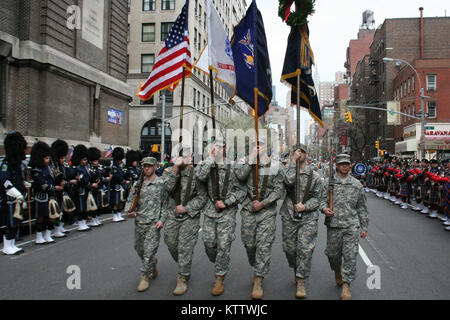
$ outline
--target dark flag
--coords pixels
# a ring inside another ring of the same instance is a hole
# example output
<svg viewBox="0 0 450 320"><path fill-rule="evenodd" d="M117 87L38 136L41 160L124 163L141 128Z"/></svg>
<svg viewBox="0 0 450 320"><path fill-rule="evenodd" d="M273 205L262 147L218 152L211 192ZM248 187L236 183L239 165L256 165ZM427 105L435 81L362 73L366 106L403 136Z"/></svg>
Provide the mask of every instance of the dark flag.
<svg viewBox="0 0 450 320"><path fill-rule="evenodd" d="M312 76L312 64L314 64L314 57L309 42L309 31L307 26L298 27L293 26L289 35L288 42L282 74L281 80L287 82L291 90L291 105L297 105L297 75L300 74L300 105L308 109L311 116L323 126L319 101Z"/></svg>
<svg viewBox="0 0 450 320"><path fill-rule="evenodd" d="M263 20L261 14L256 5L255 0L253 0L245 16L241 21L234 29L234 34L231 43L235 67L236 77L236 94L246 102L255 110L255 90L258 95L257 103L258 109L258 116L262 115L267 111L272 98L272 83L271 70L266 37Z"/></svg>

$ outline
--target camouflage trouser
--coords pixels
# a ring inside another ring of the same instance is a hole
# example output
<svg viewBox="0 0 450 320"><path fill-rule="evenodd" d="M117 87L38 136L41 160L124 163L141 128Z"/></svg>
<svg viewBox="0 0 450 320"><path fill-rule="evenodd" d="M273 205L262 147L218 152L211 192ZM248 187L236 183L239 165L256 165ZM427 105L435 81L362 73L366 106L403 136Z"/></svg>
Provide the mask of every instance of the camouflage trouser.
<svg viewBox="0 0 450 320"><path fill-rule="evenodd" d="M190 218L180 221L174 218L169 217L164 226L164 239L171 255L178 264L178 274L188 277L190 277L191 271L192 260L194 249L198 239L198 233L200 226L200 216L199 214L194 218Z"/></svg>
<svg viewBox="0 0 450 320"><path fill-rule="evenodd" d="M359 237L360 233L358 229L348 228L333 228L327 227L327 246L325 252L328 258L332 271L338 271L342 268L342 278L344 282L352 282L356 277L356 264L358 252Z"/></svg>
<svg viewBox="0 0 450 320"><path fill-rule="evenodd" d="M160 230L156 229L156 221L155 223L145 224L136 224L135 231L135 249L137 253L142 261L143 266L141 269L142 272L146 272L150 277L153 272L155 267L154 259L158 249L160 240Z"/></svg>
<svg viewBox="0 0 450 320"><path fill-rule="evenodd" d="M215 264L215 275L225 276L228 273L230 264L230 252L232 243L235 239L236 214L230 212L219 218L212 218L205 215L202 230L204 244L206 253L210 261Z"/></svg>
<svg viewBox="0 0 450 320"><path fill-rule="evenodd" d="M242 220L241 233L241 237L247 252L249 264L253 267L255 276L264 277L268 275L270 269L271 251L272 246L275 239L276 223L276 214L257 213L248 212L244 207L241 212Z"/></svg>
<svg viewBox="0 0 450 320"><path fill-rule="evenodd" d="M293 268L297 277L305 279L309 277L311 269L311 261L317 240L318 228L318 220L314 219L303 223L294 221L285 216L282 216L282 228L283 250L285 253L288 261L289 267Z"/></svg>

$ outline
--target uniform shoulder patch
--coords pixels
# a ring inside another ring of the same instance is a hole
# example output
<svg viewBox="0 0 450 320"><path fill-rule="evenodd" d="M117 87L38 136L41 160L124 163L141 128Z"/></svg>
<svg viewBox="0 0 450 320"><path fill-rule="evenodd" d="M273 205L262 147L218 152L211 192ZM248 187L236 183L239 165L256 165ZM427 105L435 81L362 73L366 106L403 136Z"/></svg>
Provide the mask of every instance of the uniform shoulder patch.
<svg viewBox="0 0 450 320"><path fill-rule="evenodd" d="M6 171L8 170L8 165L5 163L3 163L1 167L1 171L5 172Z"/></svg>

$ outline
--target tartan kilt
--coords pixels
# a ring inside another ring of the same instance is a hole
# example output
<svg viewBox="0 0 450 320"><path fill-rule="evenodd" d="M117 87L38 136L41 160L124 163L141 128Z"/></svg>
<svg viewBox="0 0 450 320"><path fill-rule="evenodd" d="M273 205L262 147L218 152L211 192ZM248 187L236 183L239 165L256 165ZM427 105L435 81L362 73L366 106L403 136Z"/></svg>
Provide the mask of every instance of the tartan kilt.
<svg viewBox="0 0 450 320"><path fill-rule="evenodd" d="M401 186L400 191L400 195L403 197L408 197L409 195L409 187L408 183L402 183Z"/></svg>
<svg viewBox="0 0 450 320"><path fill-rule="evenodd" d="M448 183L444 185L443 194L443 211L449 218L450 214L450 183Z"/></svg>
<svg viewBox="0 0 450 320"><path fill-rule="evenodd" d="M435 204L437 204L439 200L439 192L437 188L433 187L432 189L431 187L431 190L429 198L429 202Z"/></svg>

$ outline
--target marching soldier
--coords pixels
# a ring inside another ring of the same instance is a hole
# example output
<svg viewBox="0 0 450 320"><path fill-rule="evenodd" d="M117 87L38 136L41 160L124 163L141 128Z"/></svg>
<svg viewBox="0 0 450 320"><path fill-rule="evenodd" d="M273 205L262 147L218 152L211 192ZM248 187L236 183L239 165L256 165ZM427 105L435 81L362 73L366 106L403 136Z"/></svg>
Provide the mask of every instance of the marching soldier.
<svg viewBox="0 0 450 320"><path fill-rule="evenodd" d="M321 211L326 215L325 224L327 227L327 246L325 252L328 258L331 268L335 273L336 282L340 287L342 284L342 292L341 299L346 300L351 299L350 284L356 277L356 260L358 253L359 236L364 239L367 235L368 227L368 215L365 192L361 184L349 174L350 160L350 156L345 154L341 154L336 157L336 164L337 174L334 185L333 200L333 211L329 206L329 198L327 194L322 197Z"/></svg>
<svg viewBox="0 0 450 320"><path fill-rule="evenodd" d="M140 189L137 190L138 201L135 208L132 208L135 197L135 192L139 185L136 182L132 189L125 207L126 212L132 212L136 215L135 226L135 249L141 260L143 265L141 269L142 274L140 282L137 289L140 292L146 291L149 287L149 276L156 277L157 273L157 269L156 265L157 261L155 256L159 247L160 239L160 231L163 227L166 220L168 211L166 210L168 193L174 190L179 167L182 165L182 160L177 162L172 172L165 173L164 177L157 177L155 173L157 166L157 159L148 157L143 159L143 182Z"/></svg>
<svg viewBox="0 0 450 320"><path fill-rule="evenodd" d="M5 137L4 142L6 157L1 161L0 168L0 196L1 200L0 205L0 225L6 226L6 232L3 238L3 248L2 252L7 255L20 254L24 250L15 245L17 229L24 217L20 213L22 207L26 206L26 200L27 190L25 185L24 168L22 161L25 160L25 151L27 146L27 142L19 132L12 132Z"/></svg>
<svg viewBox="0 0 450 320"><path fill-rule="evenodd" d="M183 158L183 164L180 168L176 186L173 192L170 193L169 198L167 220L165 226L164 239L171 255L178 265L178 273L177 284L173 294L177 296L182 295L187 291L187 283L191 274L191 268L194 249L198 239L198 235L200 227L200 220L201 212L206 203L207 196L205 186L195 176L195 169L190 163L190 156ZM173 167L166 170L169 172L173 171Z"/></svg>
<svg viewBox="0 0 450 320"><path fill-rule="evenodd" d="M54 226L53 221L50 220L50 208L49 204L51 200L57 201L53 199L56 197L55 190L55 182L53 174L49 166L50 162L51 150L49 145L44 142L36 142L31 149L29 166L32 168L32 186L34 198L34 209L36 221L36 237L35 244L42 244L53 243L55 242L51 235L51 231Z"/></svg>
<svg viewBox="0 0 450 320"><path fill-rule="evenodd" d="M238 164L236 168L236 175L240 181L246 184L247 188L247 196L244 201L241 213L242 220L241 233L241 237L247 252L248 261L253 268L254 275L253 282L252 299L263 299L263 288L262 283L264 278L268 275L270 267L271 250L275 237L276 226L277 202L282 196L284 192L284 169L282 164L269 158L266 151L266 144L265 140L261 139L260 144L260 150L255 146L250 156L251 163L256 163L256 158L258 153L261 160L258 169L258 199L255 198L254 190L255 166L248 163Z"/></svg>
<svg viewBox="0 0 450 320"><path fill-rule="evenodd" d="M242 185L238 181L234 171L234 165L230 164L223 164L224 159L226 158L225 143L221 142L216 142L212 148L210 155L204 162L196 167L195 176L202 182L206 184L208 197L204 210L204 218L202 230L203 240L206 253L210 261L215 264L215 281L212 293L213 296L218 296L223 294L224 290L224 279L229 270L230 264L230 252L232 243L235 239L236 215L238 208L238 203L241 203L245 195L245 191ZM215 165L217 162L217 172Z"/></svg>
<svg viewBox="0 0 450 320"><path fill-rule="evenodd" d="M112 156L113 158L113 163L111 171L112 177L110 183L110 202L113 213L113 222L121 222L125 220L122 216L122 211L124 207L124 202L126 201L125 194L125 190L124 185L126 186L129 182L126 178L125 173L122 169L121 163L125 156L123 148L118 147L113 150Z"/></svg>
<svg viewBox="0 0 450 320"><path fill-rule="evenodd" d="M429 204L431 212L428 216L429 218L434 219L438 218L439 201L440 199L439 195L440 191L439 189L440 185L440 178L441 170L438 164L437 160L433 159L430 162L430 169L428 179L429 177Z"/></svg>
<svg viewBox="0 0 450 320"><path fill-rule="evenodd" d="M294 146L294 152L291 163L289 165L284 180L285 186L287 194L281 210L282 226L283 250L285 253L290 267L293 268L297 284L296 298L306 298L305 282L308 278L310 274L312 257L316 243L318 231L318 210L321 199L321 178L313 169L306 165L307 147L301 144L300 146ZM296 180L296 163L299 159L300 178L299 176L300 196L301 201L297 203L295 198Z"/></svg>

